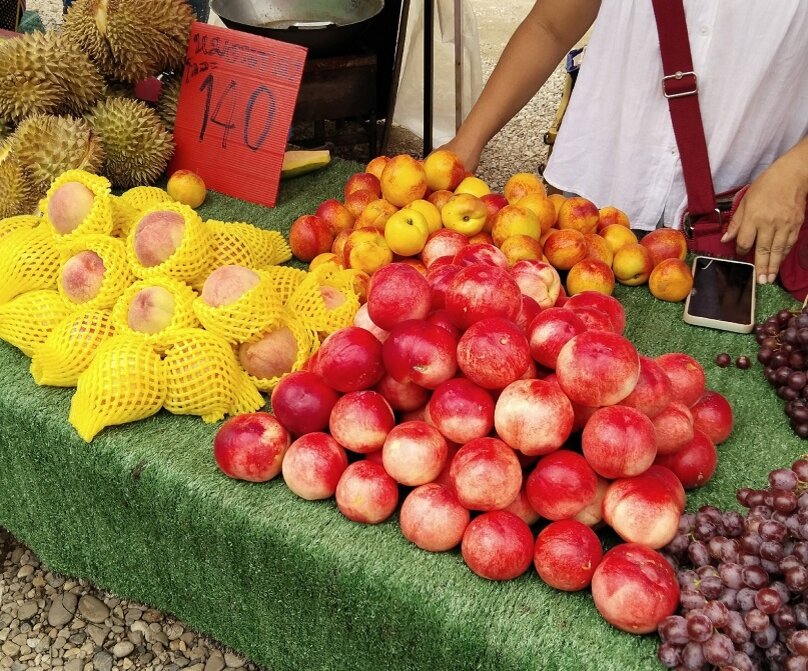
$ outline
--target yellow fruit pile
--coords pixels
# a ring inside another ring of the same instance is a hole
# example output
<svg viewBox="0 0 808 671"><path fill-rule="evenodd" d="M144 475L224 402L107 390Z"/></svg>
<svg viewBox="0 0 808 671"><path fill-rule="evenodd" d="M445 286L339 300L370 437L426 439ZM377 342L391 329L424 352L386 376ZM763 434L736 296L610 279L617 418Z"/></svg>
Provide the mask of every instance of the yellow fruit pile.
<svg viewBox="0 0 808 671"><path fill-rule="evenodd" d="M407 155L374 158L361 173L352 174L345 185L343 202L333 199L322 202L315 213L298 217L290 232L290 245L294 256L315 266L325 259L370 274L394 260L408 262L422 272L443 255L452 258L463 247L472 244L495 245L503 254L495 253L500 263L512 266L520 261L541 261L566 274L566 289L569 294L592 290L611 295L616 282L632 286L648 283L651 293L659 299L679 301L688 295L692 280L688 266L683 262L687 252L686 240L680 231L664 229L650 233L641 242L631 229L627 215L613 206L599 208L587 198L548 194L539 176L529 173L516 173L507 180L502 193L493 193L484 181L466 171L457 155L442 148L419 161Z"/></svg>
<svg viewBox="0 0 808 671"><path fill-rule="evenodd" d="M31 373L37 384L76 388L68 420L88 443L103 428L148 417L163 408L175 414L193 414L210 423L230 414L255 411L265 404L259 391L271 391L284 373L300 369L319 345L321 337L352 323L359 305L357 273L327 263L310 273L280 265L292 257L282 234L239 222L203 221L196 212L156 187L135 187L118 197L111 195L108 180L78 169L58 176L39 205L39 215L0 219L0 337L31 357Z"/></svg>

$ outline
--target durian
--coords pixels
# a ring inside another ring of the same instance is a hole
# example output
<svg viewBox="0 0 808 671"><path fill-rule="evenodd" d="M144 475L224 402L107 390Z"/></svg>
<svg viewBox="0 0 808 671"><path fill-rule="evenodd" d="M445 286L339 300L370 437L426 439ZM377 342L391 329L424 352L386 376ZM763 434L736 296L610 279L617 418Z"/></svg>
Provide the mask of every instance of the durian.
<svg viewBox="0 0 808 671"><path fill-rule="evenodd" d="M156 106L156 110L160 118L169 132L173 132L177 109L181 80L180 76L172 76L163 80L161 92Z"/></svg>
<svg viewBox="0 0 808 671"><path fill-rule="evenodd" d="M184 62L191 25L195 19L195 14L187 0L75 0L65 16L62 30L69 40L82 48L107 78L134 83L169 70L180 69Z"/></svg>
<svg viewBox="0 0 808 671"><path fill-rule="evenodd" d="M17 123L33 113L82 113L91 107L100 97L104 89L104 82L99 72L77 45L69 43L57 32L27 34L17 38L0 41L0 117Z"/></svg>
<svg viewBox="0 0 808 671"><path fill-rule="evenodd" d="M49 115L34 115L23 121L8 140L17 160L23 168L30 181L29 185L36 199L42 198L54 180L67 170L80 169L93 173L99 172L104 162L104 152L99 138L92 130L88 122L82 119Z"/></svg>
<svg viewBox="0 0 808 671"><path fill-rule="evenodd" d="M11 124L7 121L3 119L0 119L0 141L4 140L7 136L11 134L12 130Z"/></svg>
<svg viewBox="0 0 808 671"><path fill-rule="evenodd" d="M173 138L163 125L156 113L143 102L124 98L109 98L96 106L88 116L89 122L100 137L106 156L106 162L103 172L115 186L130 187L151 183L163 174L174 151Z"/></svg>
<svg viewBox="0 0 808 671"><path fill-rule="evenodd" d="M0 141L0 219L23 214L30 214L34 212L38 199L29 179L16 155L12 152L10 143Z"/></svg>

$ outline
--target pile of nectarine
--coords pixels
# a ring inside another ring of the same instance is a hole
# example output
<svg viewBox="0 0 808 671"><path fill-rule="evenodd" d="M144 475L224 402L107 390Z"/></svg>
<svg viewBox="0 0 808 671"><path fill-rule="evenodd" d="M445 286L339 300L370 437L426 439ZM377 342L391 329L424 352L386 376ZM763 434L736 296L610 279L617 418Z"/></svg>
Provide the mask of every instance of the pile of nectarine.
<svg viewBox="0 0 808 671"><path fill-rule="evenodd" d="M424 275L408 263L391 263L373 272L366 301L351 326L330 334L303 370L284 377L272 393L273 416L289 433L280 441L287 456L280 469L290 489L307 500L335 497L338 509L351 520L372 525L390 518L404 494L400 515L401 533L419 548L437 553L460 545L463 559L475 574L494 581L516 578L534 564L540 577L558 590L580 590L592 583L596 606L611 624L631 632L649 632L679 604L675 574L657 550L674 538L685 503L685 489L702 485L713 475L717 458L715 443L726 439L732 427L732 411L724 396L706 389L703 369L689 354L671 353L655 358L643 357L623 334L625 312L617 299L591 290L563 297L558 272L543 260L521 260L512 265L495 245L465 243L448 254L439 252ZM627 544L604 555L595 528L609 524ZM219 464L230 477L239 477L236 457ZM536 539L531 529L542 517L548 522ZM277 448L267 449L267 463L276 464ZM443 229L429 244L436 242L457 232ZM631 604L619 596L630 592Z"/></svg>
<svg viewBox="0 0 808 671"><path fill-rule="evenodd" d="M660 228L639 241L623 211L611 206L599 208L586 198L547 194L543 183L536 175L520 172L510 177L501 193L493 193L484 182L466 171L456 154L441 148L420 161L406 155L373 158L364 172L352 175L345 185L343 202L332 198L322 203L314 214L300 216L290 230L290 245L296 257L306 262L322 257L369 274L394 261L409 262L422 271L442 257L451 257L465 245L496 246L509 266L524 260L541 260L566 274L566 290L570 295L589 290L611 295L616 281L633 286L648 283L654 297L676 302L687 296L693 283L690 270L684 262L688 244L680 231Z"/></svg>

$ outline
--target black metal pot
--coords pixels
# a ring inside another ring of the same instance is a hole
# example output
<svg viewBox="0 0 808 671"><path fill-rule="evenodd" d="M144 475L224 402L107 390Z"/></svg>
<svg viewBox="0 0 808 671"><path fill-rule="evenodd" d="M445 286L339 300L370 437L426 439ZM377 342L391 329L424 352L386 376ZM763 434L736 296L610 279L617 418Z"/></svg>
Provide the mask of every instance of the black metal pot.
<svg viewBox="0 0 808 671"><path fill-rule="evenodd" d="M325 56L343 54L356 49L356 43L372 30L374 21L384 7L384 0L212 0L211 7L227 27L303 46L308 49L309 56Z"/></svg>

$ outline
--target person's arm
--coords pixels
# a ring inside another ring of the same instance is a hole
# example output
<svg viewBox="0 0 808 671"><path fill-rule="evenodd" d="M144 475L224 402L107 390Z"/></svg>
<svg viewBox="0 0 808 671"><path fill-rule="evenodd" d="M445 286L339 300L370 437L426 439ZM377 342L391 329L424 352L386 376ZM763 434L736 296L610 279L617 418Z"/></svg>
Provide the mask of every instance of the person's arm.
<svg viewBox="0 0 808 671"><path fill-rule="evenodd" d="M484 147L499 130L530 101L570 50L585 33L595 20L601 0L537 0L530 12L513 34L473 108L453 139L445 147L457 153L468 170L475 170Z"/></svg>
<svg viewBox="0 0 808 671"><path fill-rule="evenodd" d="M781 263L795 242L805 217L808 194L808 136L775 161L753 181L741 202L722 241L735 239L738 254L743 255L755 247L755 263L759 283L772 283L775 279Z"/></svg>

